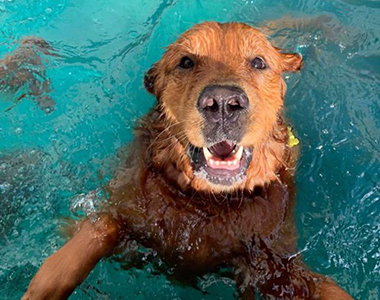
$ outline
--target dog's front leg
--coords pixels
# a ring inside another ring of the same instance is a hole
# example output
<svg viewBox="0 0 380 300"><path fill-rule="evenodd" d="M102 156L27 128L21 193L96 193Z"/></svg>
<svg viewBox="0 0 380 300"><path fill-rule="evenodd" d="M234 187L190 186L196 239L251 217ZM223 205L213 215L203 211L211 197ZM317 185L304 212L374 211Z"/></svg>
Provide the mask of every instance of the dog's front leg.
<svg viewBox="0 0 380 300"><path fill-rule="evenodd" d="M46 259L41 268L37 273L31 282L22 300L63 299L67 299L73 291L88 275L102 257L110 254L117 244L120 236L121 226L117 220L108 215L102 215L96 223L89 220L85 220L78 231L71 240L66 243L61 249Z"/></svg>
<svg viewBox="0 0 380 300"><path fill-rule="evenodd" d="M312 272L307 269L299 257L284 255L276 252L261 238L255 237L253 242L248 247L247 254L235 259L234 264L236 272L240 279L237 283L243 299L254 299L254 292L256 288L264 299L274 299L291 300L295 299L310 300L353 300L353 298L329 278Z"/></svg>

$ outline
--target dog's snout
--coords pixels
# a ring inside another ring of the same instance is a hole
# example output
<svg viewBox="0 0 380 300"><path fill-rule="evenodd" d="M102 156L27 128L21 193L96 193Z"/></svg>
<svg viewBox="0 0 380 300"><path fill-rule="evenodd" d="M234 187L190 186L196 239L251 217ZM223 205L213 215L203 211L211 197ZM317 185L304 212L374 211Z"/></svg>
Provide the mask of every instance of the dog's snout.
<svg viewBox="0 0 380 300"><path fill-rule="evenodd" d="M241 113L248 107L249 103L247 96L241 88L233 86L220 86L215 85L211 86L207 86L202 92L199 98L198 103L198 109L205 117L209 121L215 123L223 121L230 121L235 122L239 117Z"/></svg>

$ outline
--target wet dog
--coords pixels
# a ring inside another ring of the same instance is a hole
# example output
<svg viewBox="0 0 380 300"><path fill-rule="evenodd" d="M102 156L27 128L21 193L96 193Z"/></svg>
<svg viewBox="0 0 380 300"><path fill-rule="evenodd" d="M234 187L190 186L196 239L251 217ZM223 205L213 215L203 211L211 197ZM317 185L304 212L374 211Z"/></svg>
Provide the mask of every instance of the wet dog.
<svg viewBox="0 0 380 300"><path fill-rule="evenodd" d="M152 111L139 122L134 140L130 147L128 156L115 177L107 188L109 199L107 207L103 207L96 220L83 220L71 240L46 260L32 281L23 299L66 299L87 276L101 258L111 254L122 241L133 240L148 248L154 249L166 263L174 269L176 274L199 274L217 270L221 266L226 266L233 270L240 295L245 299L253 299L257 291L266 299L353 299L330 279L306 269L296 251L296 231L292 214L293 200L293 172L298 150L288 144L289 135L282 111L286 88L282 73L299 71L304 63L300 54L284 53L274 47L259 30L245 24L235 23L222 24L211 22L194 26L169 47L161 60L154 65L145 77L145 85L148 91L156 96L157 102Z"/></svg>

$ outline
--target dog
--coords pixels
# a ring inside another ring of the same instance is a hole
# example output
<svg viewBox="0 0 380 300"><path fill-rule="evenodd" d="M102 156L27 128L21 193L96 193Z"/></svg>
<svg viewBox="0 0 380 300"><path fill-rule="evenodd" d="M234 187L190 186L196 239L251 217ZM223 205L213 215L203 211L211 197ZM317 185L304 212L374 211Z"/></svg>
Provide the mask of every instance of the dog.
<svg viewBox="0 0 380 300"><path fill-rule="evenodd" d="M20 92L15 101L15 105L26 97L30 97L39 107L43 111L48 114L54 110L55 106L55 101L51 98L49 94L51 90L51 83L46 74L46 70L41 59L40 54L52 56L57 56L50 44L43 39L38 37L25 37L20 41L20 45L15 51L3 58L0 62L0 91L4 93L10 93L15 94ZM14 107L13 105L6 110L8 111Z"/></svg>
<svg viewBox="0 0 380 300"><path fill-rule="evenodd" d="M297 253L296 244L296 232L292 211L294 204L293 174L297 156L297 148L289 145L289 132L282 111L286 88L282 73L299 71L303 65L302 55L294 53L284 53L270 43L260 30L245 24L206 22L193 27L180 36L178 40L168 47L164 55L147 73L144 79L145 88L157 98L154 108L137 124L134 141L130 145L128 155L112 181L106 188L108 202L99 212L96 220L85 219L81 221L71 240L46 260L31 282L22 299L66 299L87 276L101 258L112 254L116 247L126 241L136 241L145 247L154 249L175 274L202 274L226 266L233 271L241 299L253 299L258 291L264 299L353 299L329 278L308 270Z"/></svg>

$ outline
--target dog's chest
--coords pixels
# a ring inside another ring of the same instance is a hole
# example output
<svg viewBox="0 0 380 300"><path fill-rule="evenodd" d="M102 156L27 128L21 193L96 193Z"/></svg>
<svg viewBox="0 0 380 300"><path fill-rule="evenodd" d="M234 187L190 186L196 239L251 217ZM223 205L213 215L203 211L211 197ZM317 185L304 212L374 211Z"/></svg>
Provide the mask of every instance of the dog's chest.
<svg viewBox="0 0 380 300"><path fill-rule="evenodd" d="M251 241L254 235L268 236L274 233L282 224L286 210L286 193L280 185L273 187L270 193L248 197L241 195L237 200L216 203L212 199L182 196L176 194L168 193L166 188L159 186L152 187L148 185L144 199L139 199L138 212L133 213L134 217L130 219L130 224L133 229L135 238L145 246L154 249L168 262L177 265L184 265L188 268L201 269L207 266L208 268L230 260L245 250L244 246Z"/></svg>

